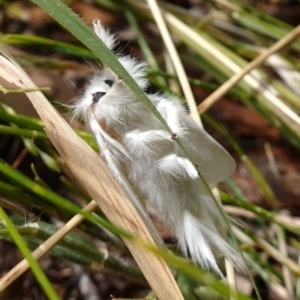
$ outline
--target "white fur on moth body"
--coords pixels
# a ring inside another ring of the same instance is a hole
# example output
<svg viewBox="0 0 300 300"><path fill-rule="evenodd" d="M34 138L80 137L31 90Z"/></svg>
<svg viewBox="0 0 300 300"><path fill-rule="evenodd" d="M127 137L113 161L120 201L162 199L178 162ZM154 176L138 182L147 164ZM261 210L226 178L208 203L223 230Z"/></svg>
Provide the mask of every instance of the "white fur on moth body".
<svg viewBox="0 0 300 300"><path fill-rule="evenodd" d="M190 255L193 261L204 269L211 270L222 276L215 257L224 257L239 267L239 256L222 237L223 227L223 220L218 209L199 178L198 172L192 163L184 155L174 139L161 123L151 112L115 74L105 66L95 74L87 85L83 94L74 105L74 116L81 115L92 132L101 151L102 156L115 177L119 182L142 214L146 214L143 207L138 201L137 194L150 201L151 205L155 208L165 225L173 231L178 239L178 243L185 256ZM235 167L235 163L229 154L211 137L190 119L182 106L177 100L161 94L146 94L170 127L172 131L184 146L191 159L197 166L208 184L215 184L225 179L231 175ZM117 54L118 60L135 80L144 91L148 84L144 63L137 62L134 58ZM110 50L115 46L115 37L102 27L100 20L94 20L94 31ZM155 235L156 240L161 239Z"/></svg>

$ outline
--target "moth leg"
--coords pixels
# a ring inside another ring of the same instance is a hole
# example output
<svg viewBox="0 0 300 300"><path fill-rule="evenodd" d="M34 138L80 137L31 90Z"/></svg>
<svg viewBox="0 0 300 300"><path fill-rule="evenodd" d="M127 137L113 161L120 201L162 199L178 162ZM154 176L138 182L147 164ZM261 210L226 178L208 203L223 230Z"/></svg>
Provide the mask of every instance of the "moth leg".
<svg viewBox="0 0 300 300"><path fill-rule="evenodd" d="M194 179L198 178L198 173L196 169L192 163L187 159L183 157L178 156L175 154L171 154L169 155L164 157L156 161L155 163L157 167L161 174L172 175L170 176L175 177L179 179L182 178L187 178Z"/></svg>
<svg viewBox="0 0 300 300"><path fill-rule="evenodd" d="M183 124L180 120L185 116L185 112L183 106L182 108L181 104L176 101L171 101L168 99L163 99L157 104L157 109L162 115L171 129L172 131L171 138L176 141L177 136L182 136L186 131L185 127L181 125Z"/></svg>
<svg viewBox="0 0 300 300"><path fill-rule="evenodd" d="M142 132L138 130L134 130L125 134L123 138L127 148L132 152L138 157L155 153L161 151L167 146L168 147L174 145L174 141L170 138L170 134L164 130L151 130Z"/></svg>

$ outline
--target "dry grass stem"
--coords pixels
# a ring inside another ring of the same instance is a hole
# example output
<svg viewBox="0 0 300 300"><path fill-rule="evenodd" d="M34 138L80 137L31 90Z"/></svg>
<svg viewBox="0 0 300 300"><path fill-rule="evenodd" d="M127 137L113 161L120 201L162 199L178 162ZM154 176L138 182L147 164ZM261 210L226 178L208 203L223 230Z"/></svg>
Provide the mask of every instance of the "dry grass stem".
<svg viewBox="0 0 300 300"><path fill-rule="evenodd" d="M198 125L202 127L202 123L198 112L196 104L188 79L181 61L175 46L168 30L160 9L158 5L156 0L147 0L149 6L152 13L154 19L158 27L165 45L173 64L183 91L184 96L188 104L192 118Z"/></svg>
<svg viewBox="0 0 300 300"><path fill-rule="evenodd" d="M288 299L291 300L295 300L293 288L293 277L291 272L287 267L283 265L282 267L282 271L284 284L288 294ZM284 237L284 229L278 225L275 225L276 233L278 241L278 249L281 253L287 257L288 257L288 254L286 241Z"/></svg>
<svg viewBox="0 0 300 300"><path fill-rule="evenodd" d="M300 268L294 261L289 258L285 256L277 249L262 239L258 238L255 241L258 247L259 247L271 256L280 263L285 266L295 274L300 277ZM233 230L235 235L243 242L249 244L253 243L252 239L236 227L233 226Z"/></svg>
<svg viewBox="0 0 300 300"><path fill-rule="evenodd" d="M21 215L24 215L29 216L30 214L30 212L26 209L16 204L12 201L9 201L12 199L0 197L0 205L1 207L15 212Z"/></svg>
<svg viewBox="0 0 300 300"><path fill-rule="evenodd" d="M280 40L267 50L264 51L257 57L252 61L243 69L237 73L224 83L214 92L202 102L199 106L199 112L202 113L208 109L225 94L236 84L248 73L252 70L264 63L267 58L271 55L285 47L297 39L300 34L300 25L290 32L290 33Z"/></svg>
<svg viewBox="0 0 300 300"><path fill-rule="evenodd" d="M233 300L238 299L237 296L237 289L236 282L235 271L233 265L227 260L225 260L225 264L227 279L230 289L230 300Z"/></svg>
<svg viewBox="0 0 300 300"><path fill-rule="evenodd" d="M264 143L264 147L268 161L269 162L270 168L273 174L276 178L278 178L280 177L280 173L276 162L275 156L273 152L270 144L268 143Z"/></svg>
<svg viewBox="0 0 300 300"><path fill-rule="evenodd" d="M166 72L172 75L176 76L176 72L172 63L172 61L168 52L164 49L163 53L165 65ZM181 91L180 86L177 80L170 78L168 81L169 86L171 91L178 95L181 95Z"/></svg>
<svg viewBox="0 0 300 300"><path fill-rule="evenodd" d="M227 205L225 207L224 205L224 210L229 214L241 217L244 217L254 219L258 217L252 212L246 210L246 209L238 207Z"/></svg>

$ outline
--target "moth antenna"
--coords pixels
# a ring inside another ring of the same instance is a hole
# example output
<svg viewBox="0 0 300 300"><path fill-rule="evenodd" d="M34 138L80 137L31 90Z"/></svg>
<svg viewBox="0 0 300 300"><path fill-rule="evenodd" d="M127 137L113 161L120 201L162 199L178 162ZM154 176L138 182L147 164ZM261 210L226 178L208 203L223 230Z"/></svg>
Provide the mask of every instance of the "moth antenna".
<svg viewBox="0 0 300 300"><path fill-rule="evenodd" d="M102 40L105 45L111 50L115 47L116 43L116 39L115 35L110 33L109 29L105 29L102 25L100 20L98 19L94 19L96 20L93 20L94 31L98 37Z"/></svg>
<svg viewBox="0 0 300 300"><path fill-rule="evenodd" d="M147 73L146 70L147 62L140 62L135 58L129 55L123 56L119 53L115 53L119 61L128 72L142 89L145 89L148 85L148 81L145 77ZM116 39L115 35L110 33L109 29L105 29L102 25L100 20L96 19L93 21L94 31L96 34L104 43L111 51L115 47L116 43Z"/></svg>

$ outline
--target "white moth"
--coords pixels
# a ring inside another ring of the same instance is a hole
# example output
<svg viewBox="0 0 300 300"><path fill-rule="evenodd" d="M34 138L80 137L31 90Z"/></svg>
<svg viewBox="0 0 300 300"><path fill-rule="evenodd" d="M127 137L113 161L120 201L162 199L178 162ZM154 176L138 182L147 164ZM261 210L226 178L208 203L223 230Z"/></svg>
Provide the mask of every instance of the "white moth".
<svg viewBox="0 0 300 300"><path fill-rule="evenodd" d="M75 116L81 115L92 132L104 158L114 176L118 180L141 213L145 215L144 207L140 204L136 195L143 199L147 199L158 213L165 225L172 230L178 239L179 247L185 256L190 256L195 263L222 276L217 260L224 257L237 266L238 255L221 236L224 231L224 222L218 209L199 178L198 172L194 166L185 156L170 134L160 122L123 82L108 67L102 67L92 78L86 87L84 93L75 103L73 112ZM177 100L164 95L156 93L147 95L177 137L182 143L208 184L214 185L230 176L235 168L235 163L229 154L211 137L191 120L183 107ZM145 63L137 62L133 57L116 54L119 61L144 91L148 84L146 77ZM103 28L99 20L95 20L93 24L95 33L106 45L109 49L113 49L115 45L115 37Z"/></svg>

